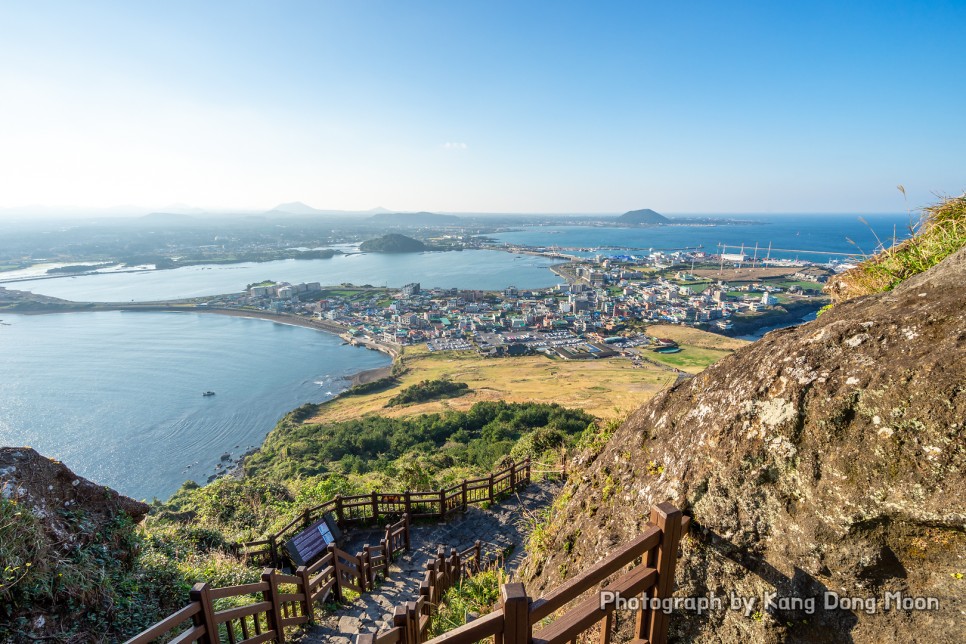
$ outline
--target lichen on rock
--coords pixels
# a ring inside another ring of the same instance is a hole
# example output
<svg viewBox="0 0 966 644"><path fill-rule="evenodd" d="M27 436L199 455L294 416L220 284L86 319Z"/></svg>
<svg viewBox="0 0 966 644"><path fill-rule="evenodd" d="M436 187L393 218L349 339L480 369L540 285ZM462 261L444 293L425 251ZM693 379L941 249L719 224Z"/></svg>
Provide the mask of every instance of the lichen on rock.
<svg viewBox="0 0 966 644"><path fill-rule="evenodd" d="M619 427L595 459L577 458L564 498L545 531L546 548L529 556L524 576L532 595L560 584L559 569L576 574L643 529L650 505L669 500L694 518L692 535L683 542L675 596L742 595L759 599L756 611L675 612L671 618L671 637L683 642L813 642L960 641L966 608L966 363L966 250L961 251L887 292L842 302L812 323L775 332L655 397ZM887 593L937 598L940 610L885 610L881 602ZM826 593L879 600L875 611L821 608ZM819 598L815 614L760 605L766 596ZM617 480L630 495L602 495L606 480ZM624 629L633 615L617 616Z"/></svg>

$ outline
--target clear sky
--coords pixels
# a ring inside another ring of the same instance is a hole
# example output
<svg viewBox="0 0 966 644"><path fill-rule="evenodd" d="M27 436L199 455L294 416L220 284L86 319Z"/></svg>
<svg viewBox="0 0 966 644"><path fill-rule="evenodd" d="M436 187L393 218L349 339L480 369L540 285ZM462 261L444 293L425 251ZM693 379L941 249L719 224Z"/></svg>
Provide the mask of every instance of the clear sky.
<svg viewBox="0 0 966 644"><path fill-rule="evenodd" d="M130 203L156 207L178 202L204 207L266 208L297 199L319 208L507 212L615 212L648 206L662 212L897 212L905 208L895 185L905 184L912 207L929 203L934 192L960 194L966 187L966 2L611 2L441 1L181 2L0 0L0 209L37 203L105 206Z"/></svg>

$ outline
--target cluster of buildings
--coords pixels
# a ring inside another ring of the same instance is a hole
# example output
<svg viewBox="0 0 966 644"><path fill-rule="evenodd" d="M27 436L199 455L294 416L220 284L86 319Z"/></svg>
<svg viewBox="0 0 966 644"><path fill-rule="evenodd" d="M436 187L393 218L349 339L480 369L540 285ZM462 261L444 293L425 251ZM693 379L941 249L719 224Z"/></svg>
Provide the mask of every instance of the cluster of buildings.
<svg viewBox="0 0 966 644"><path fill-rule="evenodd" d="M571 266L570 283L546 289L524 290L510 286L499 292L433 288L425 291L418 282L395 289L347 287L323 291L319 283L253 285L238 304L271 311L312 317L338 325L353 336L396 345L426 344L430 350L475 350L488 355L513 355L536 352L552 352L567 359L604 358L643 338L633 332L636 323L675 323L728 329L730 316L767 310L777 305L782 293L802 293L796 285L786 289L763 282L735 285L698 278L690 272L651 274L636 269L628 257ZM804 269L793 278L800 281L819 281L825 278L822 270ZM681 264L681 257L655 253L643 262Z"/></svg>

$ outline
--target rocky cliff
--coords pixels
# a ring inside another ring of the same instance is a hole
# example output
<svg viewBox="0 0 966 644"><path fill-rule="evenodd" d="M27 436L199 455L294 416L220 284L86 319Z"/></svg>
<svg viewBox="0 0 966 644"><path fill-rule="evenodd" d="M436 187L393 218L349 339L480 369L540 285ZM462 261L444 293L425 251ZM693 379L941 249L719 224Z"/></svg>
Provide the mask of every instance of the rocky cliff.
<svg viewBox="0 0 966 644"><path fill-rule="evenodd" d="M680 609L671 616L672 639L703 642L816 642L961 641L966 617L966 379L966 250L961 250L933 268L906 281L890 292L855 299L838 305L810 324L775 332L661 394L631 416L598 448L576 457L574 472L545 530L544 547L531 551L524 576L531 592L554 587L641 530L651 504L667 500L684 509L695 522L678 563L676 596L724 596L724 608L700 615ZM937 599L939 610L913 610L884 605L887 595ZM749 610L729 610L731 593L756 600ZM862 598L862 606L824 608L837 597Z"/></svg>
<svg viewBox="0 0 966 644"><path fill-rule="evenodd" d="M110 641L116 630L123 630L138 618L130 596L139 588L122 572L131 570L137 555L137 543L132 537L135 522L140 521L148 511L148 506L76 475L62 463L45 458L29 447L14 448L2 447L0 451L0 642L52 641L73 642ZM118 587L123 579L127 587Z"/></svg>

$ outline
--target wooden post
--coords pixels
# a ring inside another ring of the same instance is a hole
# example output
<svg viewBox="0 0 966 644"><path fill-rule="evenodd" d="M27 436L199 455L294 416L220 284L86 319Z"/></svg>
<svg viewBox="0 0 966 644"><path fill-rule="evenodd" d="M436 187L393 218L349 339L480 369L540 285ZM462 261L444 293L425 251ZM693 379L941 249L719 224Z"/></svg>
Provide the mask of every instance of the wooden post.
<svg viewBox="0 0 966 644"><path fill-rule="evenodd" d="M268 623L269 629L275 630L275 641L280 644L284 643L284 630L282 626L282 618L281 603L278 599L278 586L275 579L275 570L271 568L265 568L262 574L262 581L268 583L269 589L263 592L263 600L271 603L271 606L267 611Z"/></svg>
<svg viewBox="0 0 966 644"><path fill-rule="evenodd" d="M372 567L370 548L369 544L365 544L362 551L363 557L360 561L360 567L365 569L365 576L367 580L369 590L373 589L375 585L375 574Z"/></svg>
<svg viewBox="0 0 966 644"><path fill-rule="evenodd" d="M462 569L460 556L458 551L455 548L451 549L450 559L452 575L451 583L454 585L460 581L461 577Z"/></svg>
<svg viewBox="0 0 966 644"><path fill-rule="evenodd" d="M441 489L439 492L439 500L440 508L439 517L441 520L445 518L446 513L445 500L445 490Z"/></svg>
<svg viewBox="0 0 966 644"><path fill-rule="evenodd" d="M280 563L278 555L278 549L276 539L276 535L271 535L269 538L269 545L270 563L273 568L276 568L280 567Z"/></svg>
<svg viewBox="0 0 966 644"><path fill-rule="evenodd" d="M342 581L341 581L336 558L336 548L335 544L328 544L327 549L327 554L332 554L331 565L333 568L334 582L333 589L333 593L337 601L341 604L344 600L344 596L342 590Z"/></svg>
<svg viewBox="0 0 966 644"><path fill-rule="evenodd" d="M311 586L311 577L309 574L305 565L297 567L296 574L301 580L302 588L305 598L302 604L303 612L309 619L309 623L314 623L314 607L311 596L312 595Z"/></svg>
<svg viewBox="0 0 966 644"><path fill-rule="evenodd" d="M516 463L511 460L510 467L509 488L511 492L515 490L516 486Z"/></svg>
<svg viewBox="0 0 966 644"><path fill-rule="evenodd" d="M393 626L401 629L400 644L415 644L410 637L410 630L407 623L407 611L405 605L398 605L394 607L393 622Z"/></svg>
<svg viewBox="0 0 966 644"><path fill-rule="evenodd" d="M381 545L382 545L382 550L385 563L384 575L386 580L390 579L391 548L388 540L384 540Z"/></svg>
<svg viewBox="0 0 966 644"><path fill-rule="evenodd" d="M522 583L508 583L501 586L501 602L504 618L504 644L529 644L532 635L532 631L529 621L529 599Z"/></svg>
<svg viewBox="0 0 966 644"><path fill-rule="evenodd" d="M410 515L408 512L403 516L404 524L404 538L405 548L407 551L410 550ZM407 497L407 506L408 504L408 495Z"/></svg>
<svg viewBox="0 0 966 644"><path fill-rule="evenodd" d="M681 537L682 512L669 503L662 503L651 508L650 522L658 526L662 531L660 544L657 548L655 567L657 571L657 581L648 594L654 598L669 598L673 590L675 565L678 545ZM642 639L646 638L650 644L665 644L667 640L668 626L668 615L658 610L651 610L646 621L644 611L638 611L635 636Z"/></svg>
<svg viewBox="0 0 966 644"><path fill-rule="evenodd" d="M405 514L410 516L411 512L411 493L407 490L404 494L404 498Z"/></svg>
<svg viewBox="0 0 966 644"><path fill-rule="evenodd" d="M488 480L488 499L491 504L495 501L494 492L494 476L492 472L490 472Z"/></svg>
<svg viewBox="0 0 966 644"><path fill-rule="evenodd" d="M529 485L531 481L531 460L529 456L525 460L525 475L524 480L527 485Z"/></svg>
<svg viewBox="0 0 966 644"><path fill-rule="evenodd" d="M201 610L193 618L193 623L197 626L205 626L205 634L201 640L202 644L219 644L220 638L215 620L213 607L210 595L210 586L206 583L196 583L189 592L190 601L199 603Z"/></svg>
<svg viewBox="0 0 966 644"><path fill-rule="evenodd" d="M599 644L610 644L611 640L611 632L613 624L613 612L608 612L600 623L600 633Z"/></svg>
<svg viewBox="0 0 966 644"><path fill-rule="evenodd" d="M466 511L468 507L467 484L466 479L462 479L462 507L463 511Z"/></svg>
<svg viewBox="0 0 966 644"><path fill-rule="evenodd" d="M360 551L355 555L359 562L357 569L357 578L359 587L362 593L365 593L367 589L366 576L367 578L365 555L365 553Z"/></svg>
<svg viewBox="0 0 966 644"><path fill-rule="evenodd" d="M310 509L306 508L302 513L303 517L303 529L309 526L311 522L311 516Z"/></svg>
<svg viewBox="0 0 966 644"><path fill-rule="evenodd" d="M416 609L416 602L411 601L406 603L406 614L407 622L411 632L411 641L417 644L422 644L422 634L419 627L419 615Z"/></svg>
<svg viewBox="0 0 966 644"><path fill-rule="evenodd" d="M342 495L337 495L335 498L335 509L337 521L338 525L344 525L344 513L343 506Z"/></svg>
<svg viewBox="0 0 966 644"><path fill-rule="evenodd" d="M423 598L424 604L429 606L432 608L434 605L434 595L432 591L432 581L434 573L430 570L427 570L424 574L424 578L420 583L418 590L418 597Z"/></svg>
<svg viewBox="0 0 966 644"><path fill-rule="evenodd" d="M372 512L373 519L373 523L378 523L379 514L378 505L378 495L374 490L371 494Z"/></svg>
<svg viewBox="0 0 966 644"><path fill-rule="evenodd" d="M477 540L475 543L475 559L474 572L478 573L481 569L482 564L481 557L481 541Z"/></svg>

